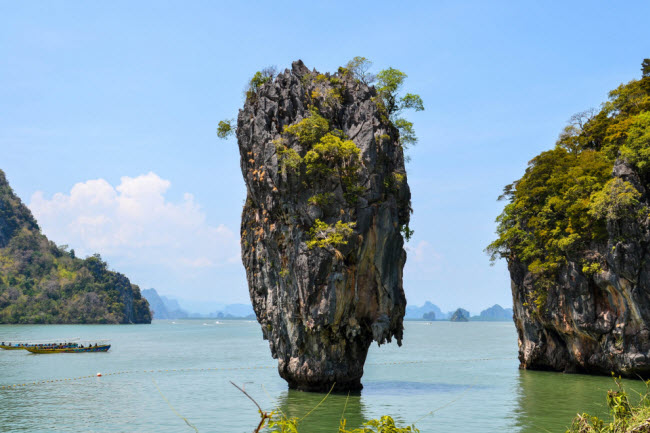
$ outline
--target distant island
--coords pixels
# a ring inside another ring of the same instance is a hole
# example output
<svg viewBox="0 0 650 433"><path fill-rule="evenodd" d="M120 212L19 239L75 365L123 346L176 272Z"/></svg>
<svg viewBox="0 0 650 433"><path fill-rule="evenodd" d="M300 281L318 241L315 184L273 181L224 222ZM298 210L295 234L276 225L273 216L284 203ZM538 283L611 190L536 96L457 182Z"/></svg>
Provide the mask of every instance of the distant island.
<svg viewBox="0 0 650 433"><path fill-rule="evenodd" d="M468 322L470 317L470 313L466 310L461 308L458 308L452 315L450 319L451 322Z"/></svg>
<svg viewBox="0 0 650 433"><path fill-rule="evenodd" d="M132 284L128 278L122 274L108 269L108 265L96 254L83 259L76 257L75 251L65 246L57 246L43 234L31 212L14 193L5 176L4 172L0 169L0 324L37 324L122 323L151 323L151 315L147 301L143 298L137 285Z"/></svg>
<svg viewBox="0 0 650 433"><path fill-rule="evenodd" d="M153 319L181 319L189 317L189 314L181 308L177 301L168 298L164 296L160 296L154 288L146 289L141 291L143 297L146 298L149 303Z"/></svg>
<svg viewBox="0 0 650 433"><path fill-rule="evenodd" d="M142 290L142 296L146 298L149 303L154 319L160 320L195 319L256 320L252 305L243 303L227 304L221 304L211 313L200 313L192 310L191 303L189 308L183 304L189 304L188 300L178 299L161 295L153 288ZM450 321L455 311L460 309L470 321L512 321L514 311L510 308L504 308L498 304L483 310L477 315L471 316L468 310L462 308L452 311L444 312L436 305L427 300L422 306L407 306L405 320L410 321Z"/></svg>
<svg viewBox="0 0 650 433"><path fill-rule="evenodd" d="M463 315L467 317L468 321L513 321L513 310L510 308L503 308L498 304L481 311L479 315L471 316L469 312L463 308L459 308L455 311L448 312L444 312L436 305L428 301L421 306L407 306L405 320L414 321L420 320L431 321L444 321L451 320L455 312L462 309Z"/></svg>

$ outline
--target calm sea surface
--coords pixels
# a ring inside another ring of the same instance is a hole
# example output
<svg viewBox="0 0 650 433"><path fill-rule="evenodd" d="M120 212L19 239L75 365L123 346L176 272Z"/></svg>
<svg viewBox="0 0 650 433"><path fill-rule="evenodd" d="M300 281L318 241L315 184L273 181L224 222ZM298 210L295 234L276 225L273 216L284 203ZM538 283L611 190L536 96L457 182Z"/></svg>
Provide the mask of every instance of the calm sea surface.
<svg viewBox="0 0 650 433"><path fill-rule="evenodd" d="M259 420L255 406L228 382L240 384L267 410L280 409L289 416L302 417L321 401L325 395L290 391L279 376L257 323L243 321L178 320L156 321L151 325L40 325L0 326L0 340L48 340L58 338L105 338L111 340L112 349L107 353L35 355L24 351L0 351L0 432L194 432L181 415L200 432L244 433L253 431ZM524 371L518 370L516 332L512 323L406 322L405 341L401 348L394 344L371 348L365 368L364 389L360 395L331 395L299 424L303 433L335 432L344 409L349 428L369 419L389 414L402 423L415 423L424 432L562 432L577 412L606 413L604 392L614 385L611 378ZM642 387L641 382L630 381L625 384L639 391ZM8 385L26 385L4 389Z"/></svg>

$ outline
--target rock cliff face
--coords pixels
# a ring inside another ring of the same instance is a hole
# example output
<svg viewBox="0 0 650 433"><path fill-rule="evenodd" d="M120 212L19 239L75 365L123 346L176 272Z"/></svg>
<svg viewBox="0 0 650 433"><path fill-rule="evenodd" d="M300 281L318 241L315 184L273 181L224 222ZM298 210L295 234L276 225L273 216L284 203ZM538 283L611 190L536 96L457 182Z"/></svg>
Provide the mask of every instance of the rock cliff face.
<svg viewBox="0 0 650 433"><path fill-rule="evenodd" d="M403 152L398 143L398 133L382 112L375 90L345 74L324 75L307 69L300 60L289 69L250 92L238 117L237 132L242 172L247 188L247 197L242 216L241 234L242 256L253 306L281 375L292 388L314 391L328 391L334 383L337 390L360 389L364 362L371 342L390 342L393 337L401 344L406 303L402 285L402 271L406 258L400 228L408 224L410 213L410 193L405 174Z"/></svg>
<svg viewBox="0 0 650 433"><path fill-rule="evenodd" d="M644 212L635 217L608 221L607 226L607 241L594 243L560 268L556 281L549 287L544 310L535 309L529 301L535 297L534 276L521 261L514 260L509 263L513 294L514 318L519 338L519 357L522 368L605 374L612 372L626 376L650 377L650 223ZM614 167L613 176L631 183L641 194L639 207L648 207L647 183L643 182L631 166L618 160ZM583 272L584 260L600 263L600 270L592 274Z"/></svg>
<svg viewBox="0 0 650 433"><path fill-rule="evenodd" d="M497 239L486 248L492 259L506 258L510 272L515 322L519 338L519 356L522 368L603 374L614 373L632 377L650 377L650 73L646 67L650 60L644 59L642 78L623 84L611 91L599 110L590 109L572 116L552 149L543 152L532 159L522 177L506 187L500 199L507 198L509 202L497 220Z"/></svg>

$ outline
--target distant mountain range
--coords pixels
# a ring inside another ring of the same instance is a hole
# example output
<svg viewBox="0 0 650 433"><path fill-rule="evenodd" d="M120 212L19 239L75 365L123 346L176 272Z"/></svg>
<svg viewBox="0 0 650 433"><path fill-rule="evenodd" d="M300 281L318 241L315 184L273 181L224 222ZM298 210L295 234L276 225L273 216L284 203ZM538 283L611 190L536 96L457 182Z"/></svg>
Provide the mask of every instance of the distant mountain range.
<svg viewBox="0 0 650 433"><path fill-rule="evenodd" d="M428 301L420 307L416 306L411 306L407 305L406 309L405 320L423 320L423 315L432 312L435 314L435 320L447 320L451 317L451 313L443 313L440 308Z"/></svg>
<svg viewBox="0 0 650 433"><path fill-rule="evenodd" d="M256 320L252 305L239 303L235 304L214 304L210 307L217 310L209 313L201 313L190 311L180 306L186 302L159 295L154 288L142 290L142 295L146 298L154 315L154 319L212 318L219 319L241 319ZM511 308L504 308L497 304L480 312L478 316L470 316L467 310L460 308L454 311L444 312L436 305L428 301L421 306L407 306L405 320L445 321L451 319L455 311L461 311L471 321L511 321L513 313Z"/></svg>
<svg viewBox="0 0 650 433"><path fill-rule="evenodd" d="M406 311L405 320L450 320L455 311L443 312L438 306L428 301L423 306L407 306ZM469 321L511 321L513 316L513 312L511 308L504 308L497 304L480 312L478 316L473 316L469 317ZM458 310L467 311L459 307Z"/></svg>
<svg viewBox="0 0 650 433"><path fill-rule="evenodd" d="M236 319L255 319L254 311L250 304L229 304L221 306L218 310L207 314L187 311L182 308L178 300L159 295L155 289L151 288L142 291L142 295L148 300L150 307L154 314L153 319L173 319L196 318Z"/></svg>

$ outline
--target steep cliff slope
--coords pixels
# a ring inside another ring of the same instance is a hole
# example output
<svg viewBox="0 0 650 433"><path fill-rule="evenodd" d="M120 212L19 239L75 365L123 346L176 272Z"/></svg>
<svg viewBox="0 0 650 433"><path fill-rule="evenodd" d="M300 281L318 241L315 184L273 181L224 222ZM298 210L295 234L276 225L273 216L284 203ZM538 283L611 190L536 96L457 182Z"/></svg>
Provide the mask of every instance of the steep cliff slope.
<svg viewBox="0 0 650 433"><path fill-rule="evenodd" d="M152 318L157 319L180 319L189 317L188 313L182 310L176 301L171 301L164 296L160 296L154 288L141 290L142 297L146 299L149 305L152 314Z"/></svg>
<svg viewBox="0 0 650 433"><path fill-rule="evenodd" d="M406 258L401 230L407 233L410 214L410 197L399 134L376 90L344 69L332 75L310 71L299 60L288 70L251 88L237 122L237 136L241 157L241 167L247 188L247 197L242 216L241 234L242 256L254 309L282 376L293 389L327 391L334 383L339 390L358 389L368 348L373 340L381 344L395 338L401 343L406 302L402 286L402 271Z"/></svg>
<svg viewBox="0 0 650 433"><path fill-rule="evenodd" d="M151 319L147 301L141 297L139 288L131 283L124 275L108 270L107 265L97 254L84 260L74 257L74 251L68 252L58 247L42 234L30 211L13 192L7 181L4 172L0 171L0 324L13 323L150 323Z"/></svg>
<svg viewBox="0 0 650 433"><path fill-rule="evenodd" d="M574 116L553 150L544 152L532 160L524 176L504 190L510 201L499 218L498 239L487 248L494 258L506 258L512 282L514 318L519 338L519 357L523 368L599 373L650 376L650 206L648 193L650 185L650 61L646 60L642 79L633 81L614 90L600 111L590 110Z"/></svg>

